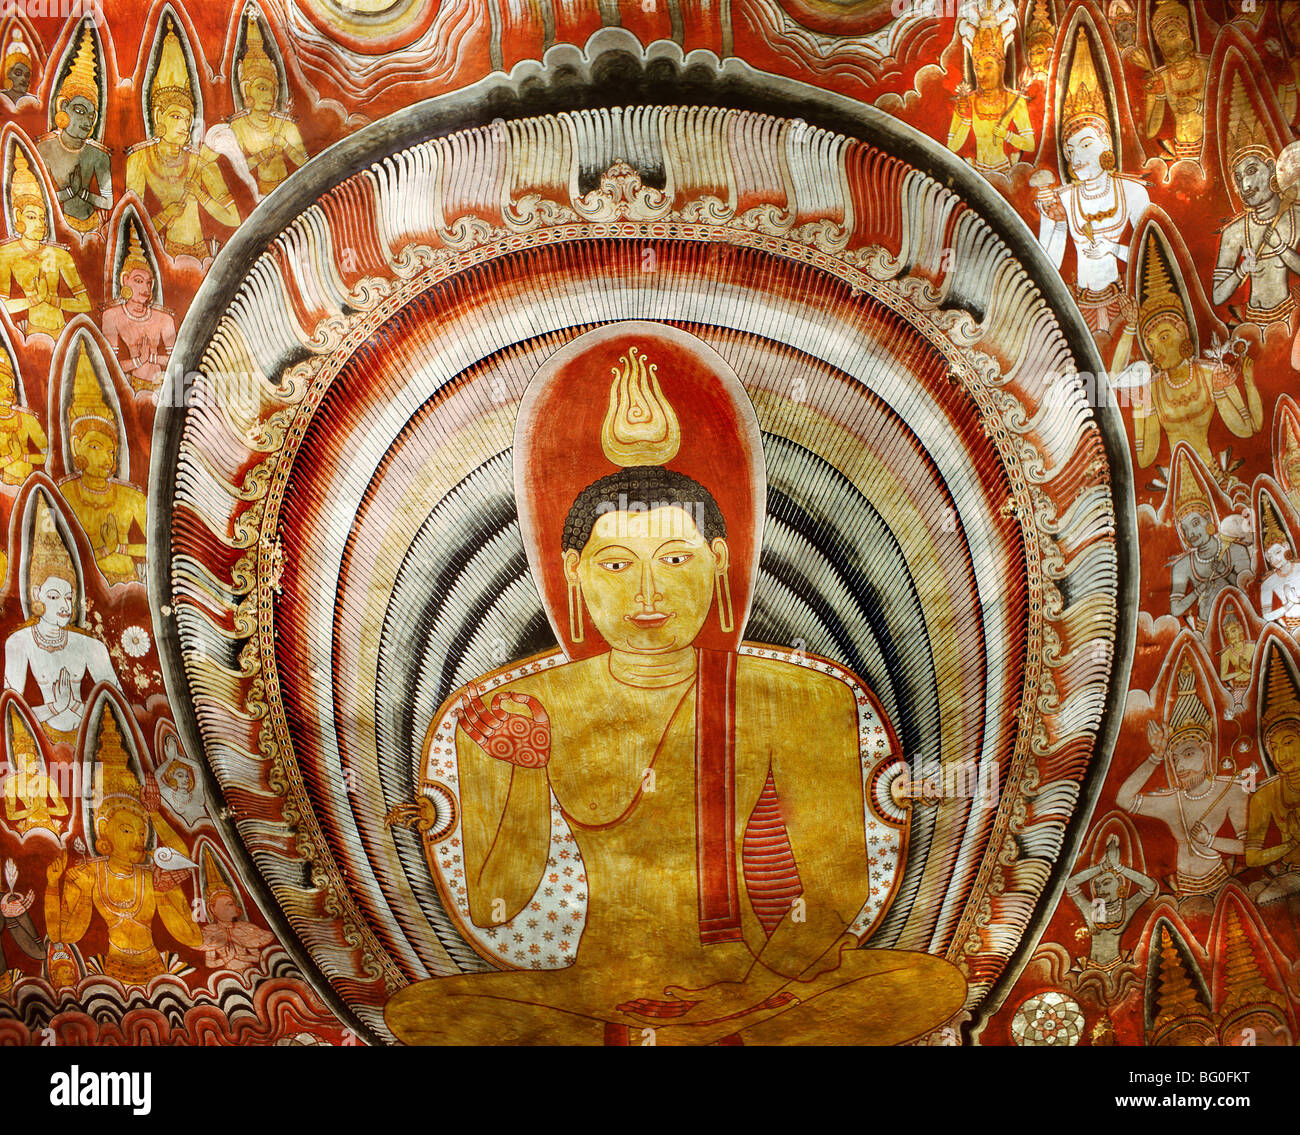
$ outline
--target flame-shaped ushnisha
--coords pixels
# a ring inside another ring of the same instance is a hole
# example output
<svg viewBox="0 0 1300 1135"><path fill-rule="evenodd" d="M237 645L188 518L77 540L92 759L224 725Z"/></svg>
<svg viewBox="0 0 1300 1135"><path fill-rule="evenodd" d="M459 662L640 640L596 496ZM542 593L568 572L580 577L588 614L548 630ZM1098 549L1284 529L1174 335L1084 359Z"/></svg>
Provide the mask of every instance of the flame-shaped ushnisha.
<svg viewBox="0 0 1300 1135"><path fill-rule="evenodd" d="M657 376L657 367L634 345L620 360L620 366L610 368L613 378L610 389L608 409L602 426L601 439L603 452L612 463L621 467L663 465L672 460L680 450L681 434L677 415L663 394Z"/></svg>

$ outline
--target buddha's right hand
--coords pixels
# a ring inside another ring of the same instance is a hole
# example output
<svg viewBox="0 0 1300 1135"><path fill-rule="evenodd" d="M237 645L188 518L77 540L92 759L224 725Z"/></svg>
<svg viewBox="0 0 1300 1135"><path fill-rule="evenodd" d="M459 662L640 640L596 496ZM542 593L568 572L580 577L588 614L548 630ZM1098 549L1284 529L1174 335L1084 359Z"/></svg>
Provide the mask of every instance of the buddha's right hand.
<svg viewBox="0 0 1300 1135"><path fill-rule="evenodd" d="M51 862L47 868L47 882L49 886L53 887L57 886L66 866L67 860L67 851L61 851L57 857Z"/></svg>
<svg viewBox="0 0 1300 1135"><path fill-rule="evenodd" d="M550 761L550 724L549 715L539 700L530 695L511 692L496 693L489 704L484 702L481 689L474 683L469 682L456 709L462 728L488 755L523 768L542 768ZM507 713L500 707L507 702L523 707L526 713Z"/></svg>

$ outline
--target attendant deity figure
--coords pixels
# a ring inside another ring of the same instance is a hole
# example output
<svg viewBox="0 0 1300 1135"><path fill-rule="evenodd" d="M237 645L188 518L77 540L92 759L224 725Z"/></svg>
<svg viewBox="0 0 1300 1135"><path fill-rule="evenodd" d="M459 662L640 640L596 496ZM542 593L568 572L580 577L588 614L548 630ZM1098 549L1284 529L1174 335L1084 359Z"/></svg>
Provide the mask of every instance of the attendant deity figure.
<svg viewBox="0 0 1300 1135"><path fill-rule="evenodd" d="M237 894L209 848L203 850L202 869L208 884L205 903L207 918L202 925L203 947L208 967L214 969L228 969L242 974L256 967L263 949L274 941L274 934L246 920Z"/></svg>
<svg viewBox="0 0 1300 1135"><path fill-rule="evenodd" d="M1137 912L1159 889L1156 881L1121 862L1119 837L1113 833L1108 840L1103 855L1097 863L1074 874L1066 882L1067 893L1084 919L1090 938L1089 961L1093 967L1105 970L1114 969L1123 959L1121 941L1125 931ZM1090 898L1084 895L1083 884L1090 884ZM1137 895L1130 895L1130 886L1137 887Z"/></svg>
<svg viewBox="0 0 1300 1135"><path fill-rule="evenodd" d="M0 294L8 311L27 335L42 333L56 339L66 323L66 314L90 311L90 299L72 258L65 248L46 241L48 226L45 203L38 182L21 147L14 147L11 187L11 218L15 236L0 245ZM67 288L68 295L61 294L60 284ZM21 295L12 295L15 284Z"/></svg>
<svg viewBox="0 0 1300 1135"><path fill-rule="evenodd" d="M1282 420L1280 453L1275 456L1277 477L1293 507L1300 513L1300 439L1296 433L1295 420L1290 413L1285 413Z"/></svg>
<svg viewBox="0 0 1300 1135"><path fill-rule="evenodd" d="M206 816L206 805L203 790L199 782L196 767L181 754L174 735L168 735L164 742L165 761L158 773L158 780L163 801L171 812L191 828Z"/></svg>
<svg viewBox="0 0 1300 1135"><path fill-rule="evenodd" d="M1136 329L1149 378L1140 382L1140 371L1126 371L1139 377L1132 396L1136 456L1140 467L1151 467L1161 450L1163 431L1171 449L1181 441L1190 447L1210 470L1218 468L1209 444L1209 429L1216 414L1234 436L1251 438L1265 422L1262 401L1254 379L1254 360L1243 354L1223 357L1212 363L1197 358L1188 313L1171 279L1157 242L1153 239L1146 244L1143 298L1137 312ZM1112 366L1123 371L1129 358L1134 337L1133 320L1129 321L1116 347ZM1130 302L1121 305L1132 311Z"/></svg>
<svg viewBox="0 0 1300 1135"><path fill-rule="evenodd" d="M1132 3L1128 0L1112 0L1106 9L1106 19L1121 54L1121 58L1125 58L1136 50L1137 15Z"/></svg>
<svg viewBox="0 0 1300 1135"><path fill-rule="evenodd" d="M1214 276L1213 301L1220 306L1228 302L1244 282L1249 281L1245 321L1257 325L1263 335L1276 324L1289 329L1296 305L1291 290L1293 274L1300 273L1300 222L1295 204L1284 204L1276 176L1276 157L1261 123L1254 115L1235 73L1226 143L1233 183L1245 207L1222 231Z"/></svg>
<svg viewBox="0 0 1300 1135"><path fill-rule="evenodd" d="M91 137L98 116L99 92L95 79L96 61L93 37L87 24L83 29L74 61L56 95L55 131L40 139L37 148L57 188L57 199L69 226L82 234L96 231L114 204L110 152Z"/></svg>
<svg viewBox="0 0 1300 1135"><path fill-rule="evenodd" d="M1151 28L1166 64L1151 72L1146 83L1145 108L1145 135L1153 140L1161 130L1167 109L1172 112L1174 120L1174 140L1163 144L1175 160L1200 160L1204 135L1204 109L1210 57L1197 53L1191 29L1189 10L1178 0L1159 0L1151 17Z"/></svg>
<svg viewBox="0 0 1300 1135"><path fill-rule="evenodd" d="M4 948L3 937L5 932L25 955L33 959L45 958L45 942L37 933L29 911L35 901L35 891L29 888L24 896L14 890L18 880L18 868L13 860L6 860L4 870L5 892L0 899L0 996L7 996L12 990L16 974L9 967L8 956Z"/></svg>
<svg viewBox="0 0 1300 1135"><path fill-rule="evenodd" d="M165 373L176 338L175 322L169 311L153 305L154 285L153 270L134 226L128 225L129 247L119 275L121 302L104 309L101 324L105 336L137 392L157 390Z"/></svg>
<svg viewBox="0 0 1300 1135"><path fill-rule="evenodd" d="M1009 172L1012 163L1007 153L1007 146L1018 152L1033 149L1034 134L1026 101L1022 94L1004 86L1005 50L1000 31L994 27L981 27L975 33L970 47L977 87L972 93L963 84L952 120L947 145L952 152L959 153L973 132L975 139L974 169L984 175Z"/></svg>
<svg viewBox="0 0 1300 1135"><path fill-rule="evenodd" d="M80 345L72 401L69 411L72 455L77 474L60 482L59 489L89 537L99 567L110 584L138 581L146 555L147 500L143 492L118 477L119 434L115 414L105 400L83 341Z"/></svg>
<svg viewBox="0 0 1300 1135"><path fill-rule="evenodd" d="M1232 776L1215 776L1214 739L1216 732L1212 713L1198 693L1192 664L1184 658L1177 673L1177 694L1164 724L1150 722L1147 734L1153 753L1125 779L1115 798L1120 809L1157 820L1168 828L1178 848L1176 873L1168 882L1179 899L1214 894L1230 879L1224 857L1242 854L1249 798L1241 783ZM1144 792L1140 790L1163 764L1168 787ZM1218 834L1226 821L1235 834L1230 838Z"/></svg>
<svg viewBox="0 0 1300 1135"><path fill-rule="evenodd" d="M245 109L232 118L230 125L249 168L256 180L258 192L264 196L271 192L289 175L289 162L296 168L304 164L309 158L296 123L288 116L275 113L280 87L277 69L265 50L261 24L250 12L247 20L246 49L239 66L239 88Z"/></svg>
<svg viewBox="0 0 1300 1135"><path fill-rule="evenodd" d="M126 173L127 187L149 208L151 220L162 237L165 252L173 258L186 254L206 263L213 254L203 234L200 207L221 224L234 229L240 222L239 212L214 156L205 146L197 152L189 146L195 107L185 56L174 27L169 22L150 94L154 139L128 154Z"/></svg>
<svg viewBox="0 0 1300 1135"><path fill-rule="evenodd" d="M1181 618L1195 607L1194 618L1197 631L1202 631L1207 626L1215 598L1224 588L1237 586L1239 577L1251 568L1251 553L1242 544L1222 539L1217 530L1215 510L1188 469L1188 458L1181 452L1176 455L1176 467L1181 466L1175 508L1175 523L1186 551L1171 562L1170 611L1177 618Z"/></svg>
<svg viewBox="0 0 1300 1135"><path fill-rule="evenodd" d="M1058 269L1063 262L1067 230L1073 242L1077 258L1075 292L1077 303L1091 331L1108 332L1121 309L1120 261L1127 261L1132 230L1150 204L1147 190L1139 181L1113 173L1117 166L1104 95L1096 74L1087 35L1080 28L1071 62L1061 124L1062 145L1073 183L1057 190L1041 188L1036 201L1042 217L1039 240Z"/></svg>
<svg viewBox="0 0 1300 1135"><path fill-rule="evenodd" d="M923 1035L949 1019L965 998L965 979L947 960L920 953L862 949L854 924L878 879L869 876L856 694L834 674L738 651L756 555L763 480L757 420L734 374L703 345L672 328L635 322L602 328L572 343L532 379L518 419L514 448L521 523L535 580L570 660L494 685L490 697L477 680L453 696L460 724L453 731L465 865L463 880L469 924L490 935L526 909L547 883L553 806L568 826L586 920L566 968L455 976L418 981L395 994L384 1009L388 1026L405 1043L625 1043L653 1026L659 1044L743 1044L897 1043ZM576 496L537 475L557 445L572 457ZM388 819L428 830L436 816L423 793ZM620 354L602 428L594 392L602 369ZM759 803L775 820L758 870L753 816ZM728 461L729 475L714 491L690 474L722 473L718 460ZM659 366L683 353L698 362L658 377ZM426 760L436 743L440 711L426 740ZM701 416L694 422L677 417L689 405Z"/></svg>
<svg viewBox="0 0 1300 1135"><path fill-rule="evenodd" d="M96 858L68 868L66 851L59 854L47 869L46 926L51 940L72 944L84 938L94 914L98 914L108 930L108 949L102 960L102 972L127 986L144 985L166 971L166 964L154 941L153 930L156 915L177 943L200 950L204 940L180 885L188 871L167 872L148 864L151 815L157 805L131 769L114 713L106 705L100 722L95 753L102 776L102 800L95 810Z"/></svg>
<svg viewBox="0 0 1300 1135"><path fill-rule="evenodd" d="M1269 652L1259 720L1260 746L1278 772L1258 786L1249 799L1248 828L1244 845L1246 862L1249 867L1267 867L1272 878L1255 898L1261 904L1274 903L1300 891L1300 692L1279 648L1274 645ZM1278 835L1275 843L1270 837L1274 829Z"/></svg>
<svg viewBox="0 0 1300 1135"><path fill-rule="evenodd" d="M1021 87L1026 89L1036 83L1047 83L1055 37L1055 28L1045 0L1032 0L1025 32L1026 50L1028 61L1021 77Z"/></svg>
<svg viewBox="0 0 1300 1135"><path fill-rule="evenodd" d="M1241 621L1234 615L1230 614L1222 621L1224 644L1220 654L1220 677L1233 695L1235 705L1240 709L1251 679L1251 671L1256 643L1247 639Z"/></svg>
<svg viewBox="0 0 1300 1135"><path fill-rule="evenodd" d="M1279 540L1268 544L1265 550L1265 558L1270 569L1261 583L1260 611L1266 621L1279 622L1295 637L1300 629L1300 568L1292 561L1290 549L1286 542Z"/></svg>
<svg viewBox="0 0 1300 1135"><path fill-rule="evenodd" d="M15 107L23 98L32 97L29 93L34 76L34 67L32 57L19 29L14 27L10 40L4 45L3 59L0 63L0 76L3 80L4 88L0 91Z"/></svg>
<svg viewBox="0 0 1300 1135"><path fill-rule="evenodd" d="M106 681L121 688L107 650L95 637L71 623L76 613L78 578L69 553L55 528L52 516L42 499L38 504L29 575L32 598L32 617L5 642L5 687L23 695L29 673L35 681L44 700L31 708L51 741L73 745L85 711L83 683L87 676L94 682Z"/></svg>
<svg viewBox="0 0 1300 1135"><path fill-rule="evenodd" d="M35 414L28 408L17 403L16 379L8 355L0 350L0 483L11 486L20 485L36 466L43 466L47 456L48 439Z"/></svg>
<svg viewBox="0 0 1300 1135"><path fill-rule="evenodd" d="M57 838L62 832L61 818L68 814L68 807L54 779L48 775L37 744L20 715L10 712L10 742L11 770L4 778L2 799L7 823L22 837L33 831L44 830Z"/></svg>

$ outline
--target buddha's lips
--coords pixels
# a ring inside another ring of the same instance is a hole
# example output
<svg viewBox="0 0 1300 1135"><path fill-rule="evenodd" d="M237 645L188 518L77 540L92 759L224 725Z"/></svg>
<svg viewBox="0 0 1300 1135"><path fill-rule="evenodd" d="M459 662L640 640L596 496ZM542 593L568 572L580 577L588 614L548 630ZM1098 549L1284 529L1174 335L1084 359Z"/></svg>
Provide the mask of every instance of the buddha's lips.
<svg viewBox="0 0 1300 1135"><path fill-rule="evenodd" d="M624 616L627 620L642 628L657 628L662 626L673 617L673 613L651 612L646 612Z"/></svg>

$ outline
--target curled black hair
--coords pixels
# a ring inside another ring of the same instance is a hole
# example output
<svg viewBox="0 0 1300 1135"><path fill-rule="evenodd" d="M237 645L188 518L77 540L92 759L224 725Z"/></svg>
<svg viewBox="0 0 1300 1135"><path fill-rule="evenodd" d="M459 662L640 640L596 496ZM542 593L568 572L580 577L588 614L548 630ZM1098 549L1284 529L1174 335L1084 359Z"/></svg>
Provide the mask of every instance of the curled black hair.
<svg viewBox="0 0 1300 1135"><path fill-rule="evenodd" d="M699 483L683 474L658 466L632 466L603 477L587 487L577 497L567 516L562 537L562 551L582 551L589 540L596 521L603 513L614 510L648 511L665 507L680 507L692 517L707 542L727 535L722 513L713 495Z"/></svg>

